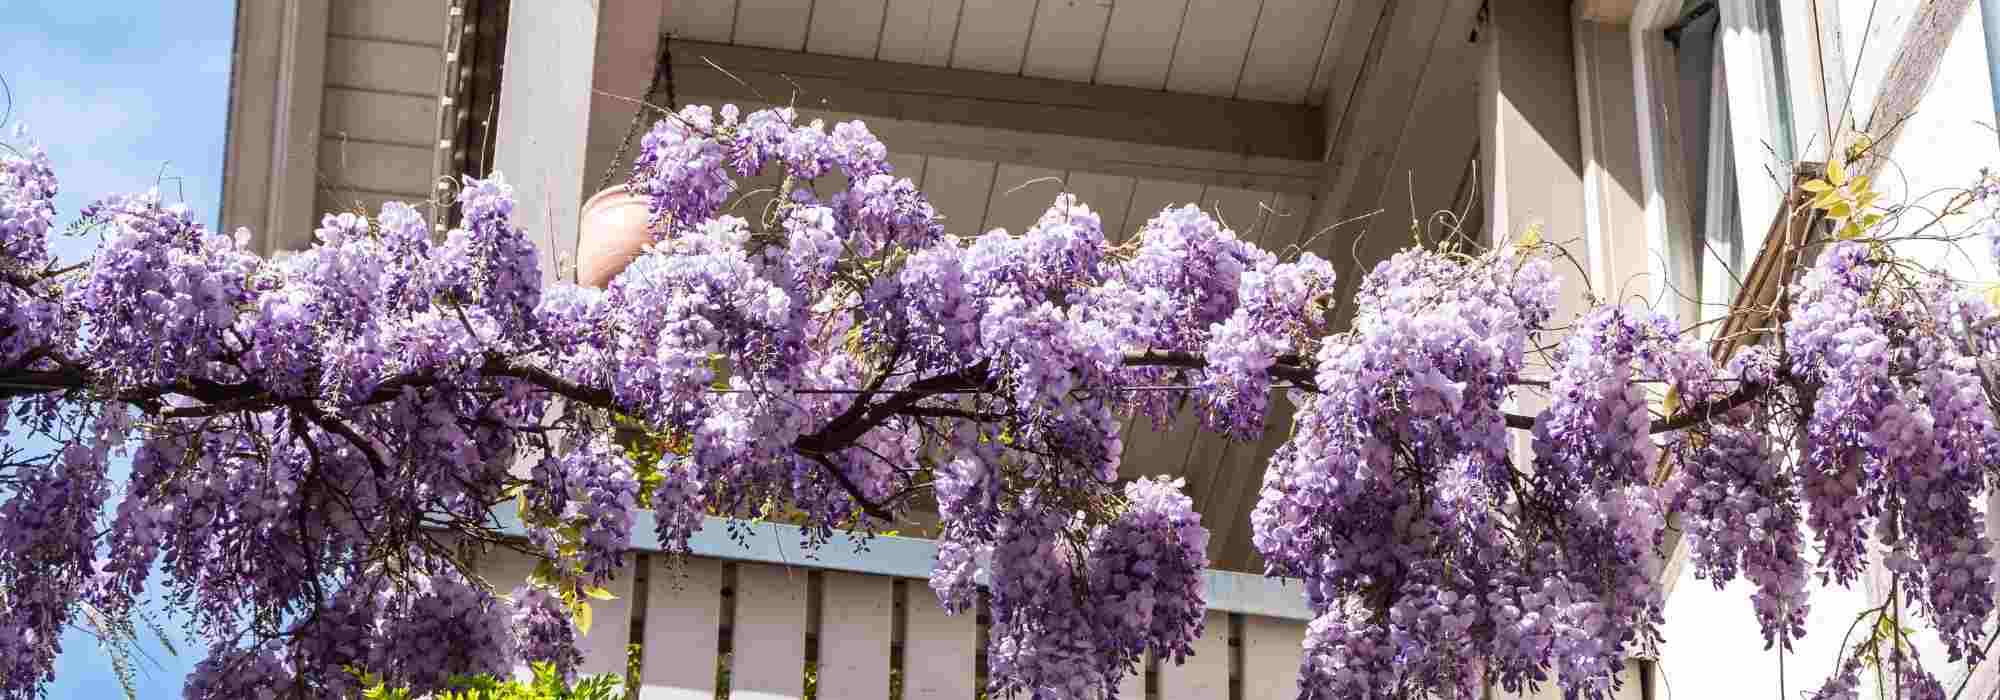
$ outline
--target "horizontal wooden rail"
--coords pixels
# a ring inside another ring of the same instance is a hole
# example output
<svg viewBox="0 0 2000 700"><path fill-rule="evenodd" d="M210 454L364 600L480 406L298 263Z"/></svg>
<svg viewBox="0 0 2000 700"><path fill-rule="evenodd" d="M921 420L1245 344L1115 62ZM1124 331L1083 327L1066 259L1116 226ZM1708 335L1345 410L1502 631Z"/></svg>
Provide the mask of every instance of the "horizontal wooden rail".
<svg viewBox="0 0 2000 700"><path fill-rule="evenodd" d="M710 516L690 540L690 554L702 557L909 578L927 578L936 559L937 545L928 539L880 535L866 541L864 550L861 536L837 531L825 544L810 552L803 548L804 534L799 527L782 523L734 521L737 528L747 528L747 536L738 541L730 536L731 519ZM1206 571L1207 600L1210 610L1303 621L1313 617L1304 600L1303 586L1297 582L1248 573L1211 569ZM635 520L631 546L638 552L658 552L664 550L651 519L642 515ZM503 532L524 537L526 533L512 502L497 506L494 515ZM977 580L985 581L984 566Z"/></svg>

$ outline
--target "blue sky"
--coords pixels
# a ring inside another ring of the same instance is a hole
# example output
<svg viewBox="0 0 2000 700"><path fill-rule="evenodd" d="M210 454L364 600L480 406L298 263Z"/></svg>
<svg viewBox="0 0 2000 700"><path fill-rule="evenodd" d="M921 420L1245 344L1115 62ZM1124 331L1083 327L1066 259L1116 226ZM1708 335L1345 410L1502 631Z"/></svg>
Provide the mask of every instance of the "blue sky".
<svg viewBox="0 0 2000 700"><path fill-rule="evenodd" d="M219 206L235 3L222 0L171 3L74 0L8 0L0 22L0 74L13 94L8 126L26 121L32 137L47 147L60 179L59 219L66 223L84 203L104 194L159 187L170 200L183 199L213 225ZM64 653L57 661L57 681L48 689L50 698L114 698L123 696L106 660L88 635L74 630L64 638ZM140 664L138 691L141 698L178 698L182 679L203 650L176 637L177 656L149 638L144 650L155 663ZM59 238L55 246L60 257L72 260L88 254L95 241ZM157 619L178 636L180 620L164 615Z"/></svg>

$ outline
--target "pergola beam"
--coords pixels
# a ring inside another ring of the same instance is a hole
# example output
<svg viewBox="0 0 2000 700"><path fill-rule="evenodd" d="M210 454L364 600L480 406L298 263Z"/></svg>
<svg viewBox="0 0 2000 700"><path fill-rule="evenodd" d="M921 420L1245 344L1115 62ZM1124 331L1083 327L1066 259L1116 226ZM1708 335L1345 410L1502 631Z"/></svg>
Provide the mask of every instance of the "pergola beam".
<svg viewBox="0 0 2000 700"><path fill-rule="evenodd" d="M677 93L797 106L884 118L1140 143L1215 152L1305 161L1319 161L1322 141L1320 107L1225 98L985 72L676 39L672 49Z"/></svg>

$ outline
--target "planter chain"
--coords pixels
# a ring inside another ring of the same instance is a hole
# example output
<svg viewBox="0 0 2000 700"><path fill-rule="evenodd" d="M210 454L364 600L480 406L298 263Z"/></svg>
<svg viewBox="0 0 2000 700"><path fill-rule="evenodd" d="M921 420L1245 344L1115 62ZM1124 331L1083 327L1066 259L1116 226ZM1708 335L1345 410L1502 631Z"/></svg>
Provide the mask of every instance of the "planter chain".
<svg viewBox="0 0 2000 700"><path fill-rule="evenodd" d="M670 44L671 34L660 34L658 60L650 83L636 110L628 131L601 177L597 192L608 188L635 139L645 124L650 111L658 109L651 101L655 95L665 92L665 112L671 114L677 107L672 75L672 61Z"/></svg>

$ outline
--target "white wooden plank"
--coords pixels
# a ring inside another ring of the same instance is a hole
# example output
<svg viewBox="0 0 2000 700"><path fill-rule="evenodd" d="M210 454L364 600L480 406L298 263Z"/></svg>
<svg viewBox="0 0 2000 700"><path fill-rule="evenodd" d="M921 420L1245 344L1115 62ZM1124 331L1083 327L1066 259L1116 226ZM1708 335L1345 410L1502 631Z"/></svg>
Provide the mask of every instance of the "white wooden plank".
<svg viewBox="0 0 2000 700"><path fill-rule="evenodd" d="M722 563L718 560L690 558L676 566L659 557L654 557L649 575L644 644L639 695L640 700L712 700L715 691L722 578Z"/></svg>
<svg viewBox="0 0 2000 700"><path fill-rule="evenodd" d="M1176 666L1170 659L1163 659L1160 664L1159 697L1163 700L1222 700L1229 697L1228 677L1229 671L1228 614L1212 611L1207 614L1204 635L1192 644L1194 653L1185 659L1185 663Z"/></svg>
<svg viewBox="0 0 2000 700"><path fill-rule="evenodd" d="M1326 39L1336 2L1266 2L1259 17L1235 94L1238 98L1293 103L1304 102Z"/></svg>
<svg viewBox="0 0 2000 700"><path fill-rule="evenodd" d="M1119 683L1119 697L1123 700L1145 700L1145 670L1146 662L1143 658L1136 666L1128 670ZM1253 698L1250 700L1263 700L1260 698Z"/></svg>
<svg viewBox="0 0 2000 700"><path fill-rule="evenodd" d="M582 6L548 3L510 3L509 23L498 102L496 132L508 135L493 141L492 170L505 173L514 190L516 222L534 232L544 281L572 278L574 266L564 263L576 249L579 212L588 178L600 173L587 173L592 110L599 31L597 14ZM432 177L432 165L422 167L427 181Z"/></svg>
<svg viewBox="0 0 2000 700"><path fill-rule="evenodd" d="M762 564L738 563L735 587L736 609L732 630L731 695L732 700L795 700L802 697L808 587L806 570Z"/></svg>
<svg viewBox="0 0 2000 700"><path fill-rule="evenodd" d="M616 598L611 600L591 601L593 622L590 632L581 639L579 646L583 656L578 672L587 675L610 674L622 675L627 667L633 592L633 564L628 562L617 577L603 586Z"/></svg>
<svg viewBox="0 0 2000 700"><path fill-rule="evenodd" d="M803 49L809 16L808 0L739 0L735 18L734 43L760 47L795 51Z"/></svg>
<svg viewBox="0 0 2000 700"><path fill-rule="evenodd" d="M996 169L995 163L934 156L927 160L922 188L943 219L948 232L962 236L975 236L985 232L980 226L985 217L986 206L989 202Z"/></svg>
<svg viewBox="0 0 2000 700"><path fill-rule="evenodd" d="M1187 8L1184 24L1177 42L1166 86L1169 91L1228 97L1234 94L1257 19L1257 7L1241 0L1191 0Z"/></svg>
<svg viewBox="0 0 2000 700"><path fill-rule="evenodd" d="M1129 227L1138 230L1165 208L1201 203L1203 185L1181 182L1146 179L1138 179L1126 218Z"/></svg>
<svg viewBox="0 0 2000 700"><path fill-rule="evenodd" d="M322 184L336 189L351 188L383 192L426 192L430 190L430 180L434 154L433 149L329 137L322 140L318 168Z"/></svg>
<svg viewBox="0 0 2000 700"><path fill-rule="evenodd" d="M428 149L437 132L439 101L434 97L424 97L328 87L322 105L322 131L327 137L355 139L399 144Z"/></svg>
<svg viewBox="0 0 2000 700"><path fill-rule="evenodd" d="M604 586L616 598L591 602L593 623L589 633L580 638L578 646L583 656L578 672L588 675L612 673L622 675L626 667L626 648L629 641L633 571L632 564L627 563L616 577ZM499 593L504 594L525 583L535 564L532 558L507 550L494 550L479 563L482 577ZM519 667L514 670L518 674L527 672L525 667Z"/></svg>
<svg viewBox="0 0 2000 700"><path fill-rule="evenodd" d="M1264 203L1272 202L1275 198L1271 193L1211 185L1205 188L1201 201L1203 209L1211 212L1227 227L1234 230L1240 239L1261 243L1263 238Z"/></svg>
<svg viewBox="0 0 2000 700"><path fill-rule="evenodd" d="M736 11L736 0L672 0L662 18L661 31L674 37L704 41L730 42Z"/></svg>
<svg viewBox="0 0 2000 700"><path fill-rule="evenodd" d="M1098 53L1114 3L1092 1L1052 0L1041 3L1030 32L1027 51L1022 68L1023 75L1090 83L1095 67Z"/></svg>
<svg viewBox="0 0 2000 700"><path fill-rule="evenodd" d="M1022 68L1030 24L1034 17L1035 3L1022 0L965 0L949 66L1003 73L1019 73Z"/></svg>
<svg viewBox="0 0 2000 700"><path fill-rule="evenodd" d="M1063 171L1012 164L998 164L982 229L1004 228L1011 233L1021 234L1034 224L1049 207L1057 195L1063 191Z"/></svg>
<svg viewBox="0 0 2000 700"><path fill-rule="evenodd" d="M432 47L382 41L333 37L327 41L327 87L355 87L425 95L434 100L440 87L444 68L442 50Z"/></svg>
<svg viewBox="0 0 2000 700"><path fill-rule="evenodd" d="M1114 3L1099 58L1094 83L1158 89L1164 87L1175 49L1175 38L1181 29L1189 0L1124 0Z"/></svg>
<svg viewBox="0 0 2000 700"><path fill-rule="evenodd" d="M930 594L923 580L909 580L906 585L906 632L904 636L903 695L904 700L964 700L975 695L976 622L972 614L947 615Z"/></svg>
<svg viewBox="0 0 2000 700"><path fill-rule="evenodd" d="M1278 698L1294 698L1298 696L1298 672L1303 654L1302 642L1307 628L1302 622L1257 616L1245 616L1243 630L1243 674L1242 697L1251 699Z"/></svg>
<svg viewBox="0 0 2000 700"><path fill-rule="evenodd" d="M889 0L877 57L881 60L940 66L947 65L953 54L952 47L963 0Z"/></svg>
<svg viewBox="0 0 2000 700"><path fill-rule="evenodd" d="M874 58L876 53L885 15L886 0L814 0L806 50L810 52L859 58Z"/></svg>
<svg viewBox="0 0 2000 700"><path fill-rule="evenodd" d="M1131 177L1080 171L1068 172L1068 189L1074 193L1100 217L1107 242L1120 243L1131 235L1137 223L1128 222L1126 215L1129 210L1135 183Z"/></svg>
<svg viewBox="0 0 2000 700"><path fill-rule="evenodd" d="M891 154L888 158L892 168L892 174L897 177L905 178L920 185L924 182L924 174L926 162L926 157L920 153L900 152Z"/></svg>
<svg viewBox="0 0 2000 700"><path fill-rule="evenodd" d="M343 0L331 3L327 30L330 35L379 39L442 46L448 10L446 0Z"/></svg>
<svg viewBox="0 0 2000 700"><path fill-rule="evenodd" d="M890 649L893 621L893 578L838 572L826 572L823 577L817 687L818 698L887 698L889 693Z"/></svg>

